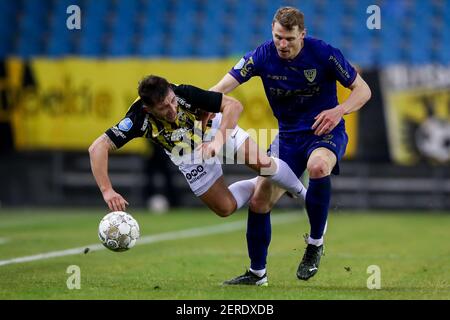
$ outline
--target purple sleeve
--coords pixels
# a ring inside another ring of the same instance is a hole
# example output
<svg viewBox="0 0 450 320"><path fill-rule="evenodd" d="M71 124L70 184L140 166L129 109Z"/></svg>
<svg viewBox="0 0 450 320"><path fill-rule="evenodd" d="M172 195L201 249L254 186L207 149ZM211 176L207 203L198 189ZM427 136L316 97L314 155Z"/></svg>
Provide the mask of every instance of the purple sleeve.
<svg viewBox="0 0 450 320"><path fill-rule="evenodd" d="M243 58L241 58L237 64L228 72L232 76L241 84L247 81L254 76L258 76L258 64L259 60L257 50L246 53Z"/></svg>
<svg viewBox="0 0 450 320"><path fill-rule="evenodd" d="M355 68L345 58L340 50L331 46L328 46L329 50L329 53L327 58L331 74L335 77L335 79L339 81L343 86L348 87L353 83L357 75Z"/></svg>

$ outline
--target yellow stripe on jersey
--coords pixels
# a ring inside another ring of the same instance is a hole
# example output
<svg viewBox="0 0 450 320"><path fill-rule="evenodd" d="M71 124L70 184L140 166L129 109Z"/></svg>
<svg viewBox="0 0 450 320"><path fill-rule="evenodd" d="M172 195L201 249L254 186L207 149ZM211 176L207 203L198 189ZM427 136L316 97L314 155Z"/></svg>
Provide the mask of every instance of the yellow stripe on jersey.
<svg viewBox="0 0 450 320"><path fill-rule="evenodd" d="M177 118L174 124L167 121L158 119L150 114L149 120L150 126L148 135L146 136L156 143L160 145L170 153L175 146L177 146L182 149L185 154L192 152L196 145L202 144L203 135L210 130L212 122L210 120L208 123L204 134L202 131L202 122L196 120L195 114L179 106Z"/></svg>

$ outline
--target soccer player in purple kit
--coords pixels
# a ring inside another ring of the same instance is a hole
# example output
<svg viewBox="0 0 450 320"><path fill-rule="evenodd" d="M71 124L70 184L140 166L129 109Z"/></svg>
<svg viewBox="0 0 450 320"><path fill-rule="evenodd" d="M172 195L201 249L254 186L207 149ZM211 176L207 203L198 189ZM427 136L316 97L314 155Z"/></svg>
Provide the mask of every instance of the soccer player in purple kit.
<svg viewBox="0 0 450 320"><path fill-rule="evenodd" d="M310 225L310 233L306 240L307 246L296 273L297 277L302 280L307 280L317 273L323 250L323 237L326 226L331 193L330 173L339 174L338 161L343 157L348 140L343 115L359 110L370 98L371 94L370 88L339 50L320 40L306 36L303 13L292 7L282 7L275 13L272 24L272 40L266 42L244 56L211 90L228 93L254 76L261 78L267 98L279 125L279 134L269 149L270 156L276 156L285 161L297 176L301 176L306 168L309 175L309 185L305 203ZM267 285L266 259L271 238L270 212L272 208L285 191L270 183L267 179L258 178L256 189L250 201L247 225L247 245L251 263L250 269L244 274L223 283L227 285ZM336 80L352 91L344 103L338 104L336 89Z"/></svg>

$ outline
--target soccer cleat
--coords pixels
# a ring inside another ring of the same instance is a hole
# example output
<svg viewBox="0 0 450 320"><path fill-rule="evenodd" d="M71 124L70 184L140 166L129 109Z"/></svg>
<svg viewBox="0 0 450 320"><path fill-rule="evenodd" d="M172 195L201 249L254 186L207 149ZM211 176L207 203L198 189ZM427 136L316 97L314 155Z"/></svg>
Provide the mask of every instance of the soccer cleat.
<svg viewBox="0 0 450 320"><path fill-rule="evenodd" d="M311 245L313 244L308 244L301 262L300 263L297 271L297 275L298 279L303 280L307 280L312 277L317 273L320 262L321 257L323 254L323 245L319 246Z"/></svg>
<svg viewBox="0 0 450 320"><path fill-rule="evenodd" d="M259 277L253 273L249 270L248 270L242 275L227 281L223 282L223 285L249 285L264 286L268 286L268 284L267 273L266 273L261 277Z"/></svg>

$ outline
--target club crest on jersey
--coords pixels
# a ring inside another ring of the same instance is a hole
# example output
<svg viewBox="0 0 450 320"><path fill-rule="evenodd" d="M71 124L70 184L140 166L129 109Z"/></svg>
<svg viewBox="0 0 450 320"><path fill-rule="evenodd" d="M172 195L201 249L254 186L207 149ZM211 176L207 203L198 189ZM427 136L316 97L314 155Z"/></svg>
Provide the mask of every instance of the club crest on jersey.
<svg viewBox="0 0 450 320"><path fill-rule="evenodd" d="M248 73L251 72L254 66L254 63L252 55L245 63L242 68L240 72L240 75L243 77L247 77Z"/></svg>
<svg viewBox="0 0 450 320"><path fill-rule="evenodd" d="M234 67L235 70L239 70L242 69L243 65L244 67L245 59L243 58L242 57L239 61Z"/></svg>
<svg viewBox="0 0 450 320"><path fill-rule="evenodd" d="M170 140L173 141L180 141L185 134L191 130L189 129L184 128L180 128L175 130L171 133Z"/></svg>
<svg viewBox="0 0 450 320"><path fill-rule="evenodd" d="M119 123L118 127L120 130L124 132L128 132L131 128L133 124L133 123L130 118L125 118Z"/></svg>
<svg viewBox="0 0 450 320"><path fill-rule="evenodd" d="M316 77L316 73L317 73L316 69L306 69L308 70L304 70L304 74L305 76L309 82L313 82Z"/></svg>

